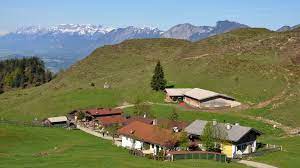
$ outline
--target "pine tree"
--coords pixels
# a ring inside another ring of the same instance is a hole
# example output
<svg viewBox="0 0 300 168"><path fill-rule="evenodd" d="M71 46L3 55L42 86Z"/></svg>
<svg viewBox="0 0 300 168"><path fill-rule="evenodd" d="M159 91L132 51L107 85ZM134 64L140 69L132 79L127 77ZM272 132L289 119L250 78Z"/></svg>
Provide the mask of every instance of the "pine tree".
<svg viewBox="0 0 300 168"><path fill-rule="evenodd" d="M31 57L27 58L17 59L12 59L0 61L0 84L4 86L2 86L2 91L11 88L25 88L28 86L37 86L50 81L53 77L51 72L48 70L46 70L45 66L43 61L37 57Z"/></svg>
<svg viewBox="0 0 300 168"><path fill-rule="evenodd" d="M166 82L167 83L164 77L164 74L163 69L160 63L160 61L158 61L154 71L154 74L152 78L151 85L152 89L157 91L162 90L164 90L166 86Z"/></svg>

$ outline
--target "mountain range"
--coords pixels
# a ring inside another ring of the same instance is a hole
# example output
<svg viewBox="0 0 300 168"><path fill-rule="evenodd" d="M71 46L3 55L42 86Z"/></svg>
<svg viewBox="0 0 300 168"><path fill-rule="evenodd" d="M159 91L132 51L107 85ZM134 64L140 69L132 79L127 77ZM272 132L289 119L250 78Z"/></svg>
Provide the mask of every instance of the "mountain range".
<svg viewBox="0 0 300 168"><path fill-rule="evenodd" d="M63 24L56 26L51 26L47 28L38 26L21 27L15 31L0 37L0 59L5 59L13 57L30 56L35 55L41 57L49 68L53 71L57 71L60 69L65 69L77 61L80 60L91 53L95 49L102 46L116 44L129 39L156 38L168 38L183 39L191 41L198 41L214 35L221 34L236 29L249 27L249 26L235 22L224 20L226 21L218 21L215 26L195 26L189 23L179 24L172 27L168 31L163 31L157 28L143 27L143 28L131 26L123 28L114 28L97 25L67 24ZM290 27L283 30L289 30L294 28Z"/></svg>
<svg viewBox="0 0 300 168"><path fill-rule="evenodd" d="M293 26L283 26L276 31L279 32L290 31L300 27L300 24Z"/></svg>

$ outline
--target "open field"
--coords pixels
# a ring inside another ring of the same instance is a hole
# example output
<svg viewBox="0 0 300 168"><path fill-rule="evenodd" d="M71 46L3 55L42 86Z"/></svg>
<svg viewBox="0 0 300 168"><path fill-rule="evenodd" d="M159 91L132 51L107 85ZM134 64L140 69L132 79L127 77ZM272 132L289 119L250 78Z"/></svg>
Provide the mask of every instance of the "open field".
<svg viewBox="0 0 300 168"><path fill-rule="evenodd" d="M4 125L0 125L0 167L6 168L11 167L17 168L20 167L87 167L115 167L130 168L134 167L138 168L143 167L172 167L176 168L191 167L230 167L234 168L245 166L234 163L227 164L204 160L189 160L173 162L166 162L150 160L143 158L138 158L131 155L124 149L113 146L111 142L99 139L90 135L83 133L80 131L69 131L64 129L29 127L20 127Z"/></svg>
<svg viewBox="0 0 300 168"><path fill-rule="evenodd" d="M276 137L262 138L263 142L273 144L281 145L283 146L283 150L284 151L280 152L269 153L263 156L257 157L253 159L253 160L284 168L293 168L300 167L300 155L299 157L300 149L300 137L298 136L296 137Z"/></svg>

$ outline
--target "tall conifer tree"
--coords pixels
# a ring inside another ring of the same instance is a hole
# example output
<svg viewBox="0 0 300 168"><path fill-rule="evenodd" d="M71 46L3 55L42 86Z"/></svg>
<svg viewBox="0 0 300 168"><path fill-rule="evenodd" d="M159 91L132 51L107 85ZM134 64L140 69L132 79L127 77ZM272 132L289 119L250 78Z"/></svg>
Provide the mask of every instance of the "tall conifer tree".
<svg viewBox="0 0 300 168"><path fill-rule="evenodd" d="M154 72L152 79L151 84L152 89L157 91L162 90L164 90L166 86L166 82L167 83L164 77L164 74L163 69L160 63L160 61L158 61L156 66Z"/></svg>

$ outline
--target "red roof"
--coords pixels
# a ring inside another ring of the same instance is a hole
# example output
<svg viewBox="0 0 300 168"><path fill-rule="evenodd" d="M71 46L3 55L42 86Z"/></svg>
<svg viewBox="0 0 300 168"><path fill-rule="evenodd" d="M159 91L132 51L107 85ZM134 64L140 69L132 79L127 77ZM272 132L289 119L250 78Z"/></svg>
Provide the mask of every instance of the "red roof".
<svg viewBox="0 0 300 168"><path fill-rule="evenodd" d="M101 117L97 117L96 120L97 120L102 124L100 125L107 126L114 124L124 124L127 120L126 118L119 115L117 116L111 116Z"/></svg>
<svg viewBox="0 0 300 168"><path fill-rule="evenodd" d="M86 114L87 113L93 116L99 116L106 115L104 116L111 115L116 115L121 114L124 112L120 109L116 109L104 108L98 108L94 109L90 109L86 110Z"/></svg>
<svg viewBox="0 0 300 168"><path fill-rule="evenodd" d="M123 127L118 130L118 133L125 136L130 137L134 139L153 144L157 144L164 147L171 147L175 146L177 142L178 142L177 137L173 131L159 127L154 125L150 125L139 121L135 121L128 124L129 125Z"/></svg>
<svg viewBox="0 0 300 168"><path fill-rule="evenodd" d="M139 121L144 123L152 125L151 124L153 123L153 119L141 117L131 117L127 119L126 124L127 125L135 121Z"/></svg>
<svg viewBox="0 0 300 168"><path fill-rule="evenodd" d="M174 127L178 127L181 131L182 130L189 125L189 123L181 121L174 121L166 119L158 119L157 124L158 122L158 125L164 128L171 129Z"/></svg>

